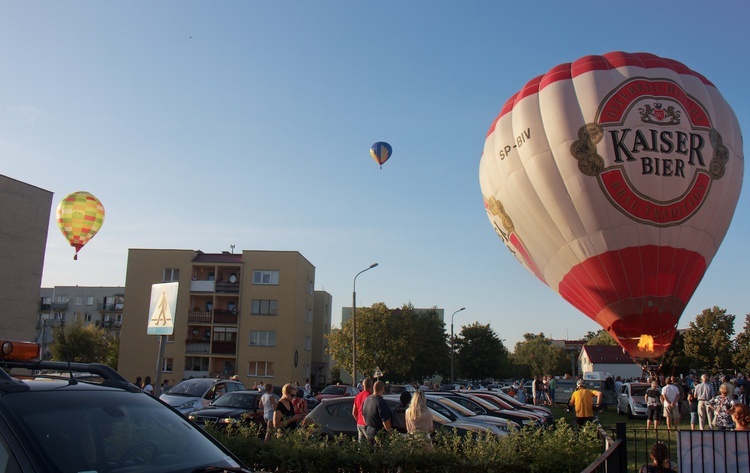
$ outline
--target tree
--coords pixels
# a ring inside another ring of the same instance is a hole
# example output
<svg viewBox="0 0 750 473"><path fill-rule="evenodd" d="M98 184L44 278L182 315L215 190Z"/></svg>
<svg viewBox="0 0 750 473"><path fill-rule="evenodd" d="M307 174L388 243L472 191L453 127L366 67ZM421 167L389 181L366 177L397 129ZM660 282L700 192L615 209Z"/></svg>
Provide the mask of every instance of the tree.
<svg viewBox="0 0 750 473"><path fill-rule="evenodd" d="M83 325L79 320L71 325L55 328L53 333L54 339L51 349L53 360L62 361L105 364L116 369L119 350L119 340L110 336L101 328L91 325Z"/></svg>
<svg viewBox="0 0 750 473"><path fill-rule="evenodd" d="M449 353L444 323L435 310L417 312L409 303L399 309L390 309L383 303L377 303L369 308L357 308L357 371L371 376L377 366L385 374L384 378L391 380L419 380L433 375L444 370L448 363ZM332 331L328 338L330 354L342 369L352 372L352 319L343 323L340 330Z"/></svg>
<svg viewBox="0 0 750 473"><path fill-rule="evenodd" d="M735 345L736 351L734 355L733 360L737 369L738 370L743 373L750 373L750 314L746 314L745 322L743 332L739 333L736 338Z"/></svg>
<svg viewBox="0 0 750 473"><path fill-rule="evenodd" d="M516 343L512 357L513 364L520 368L517 374L522 377L526 377L549 374L554 375L559 375L569 371L569 358L564 348L552 346L552 340L545 337L543 333L537 334L525 333L523 341Z"/></svg>
<svg viewBox="0 0 750 473"><path fill-rule="evenodd" d="M734 333L734 325L735 315L727 314L725 310L715 306L711 309L704 309L689 326L684 338L684 346L685 354L694 360L698 368L703 368L714 374L718 374L731 367L734 348L732 340Z"/></svg>
<svg viewBox="0 0 750 473"><path fill-rule="evenodd" d="M672 375L688 374L691 368L695 363L685 352L685 337L678 331L676 334L669 347L665 352L662 361L662 369L664 373Z"/></svg>
<svg viewBox="0 0 750 473"><path fill-rule="evenodd" d="M456 338L456 355L459 377L475 380L482 380L489 377L500 378L509 375L509 356L508 351L489 324L485 325L476 322L467 326L463 326L461 332Z"/></svg>
<svg viewBox="0 0 750 473"><path fill-rule="evenodd" d="M596 345L617 346L618 344L610 334L605 330L600 330L597 332L589 332L584 338L586 341L585 345Z"/></svg>

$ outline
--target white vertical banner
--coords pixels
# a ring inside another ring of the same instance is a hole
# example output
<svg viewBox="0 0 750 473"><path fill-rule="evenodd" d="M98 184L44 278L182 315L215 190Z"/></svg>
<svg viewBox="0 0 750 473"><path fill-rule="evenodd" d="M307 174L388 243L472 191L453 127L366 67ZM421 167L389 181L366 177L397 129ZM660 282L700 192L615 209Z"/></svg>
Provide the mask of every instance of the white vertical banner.
<svg viewBox="0 0 750 473"><path fill-rule="evenodd" d="M170 283L153 284L152 288L148 321L147 334L152 335L172 335L174 330L174 323L176 310L179 282L172 282Z"/></svg>

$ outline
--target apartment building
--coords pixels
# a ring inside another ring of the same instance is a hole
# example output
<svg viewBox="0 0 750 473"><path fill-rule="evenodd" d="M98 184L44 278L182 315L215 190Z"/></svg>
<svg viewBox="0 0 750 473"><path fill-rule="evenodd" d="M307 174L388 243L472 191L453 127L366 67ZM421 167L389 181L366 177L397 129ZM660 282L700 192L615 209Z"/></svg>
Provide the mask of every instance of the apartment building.
<svg viewBox="0 0 750 473"><path fill-rule="evenodd" d="M0 267L0 310L1 317L0 328L0 336L11 339L32 340L35 334L35 323L39 290L41 283L53 193L48 191L5 176L0 175L0 259L2 263Z"/></svg>
<svg viewBox="0 0 750 473"><path fill-rule="evenodd" d="M48 345L53 342L52 329L56 327L63 327L67 324L80 322L84 325L92 325L104 329L108 335L119 338L123 319L124 299L124 287L118 286L103 287L83 286L54 286L56 287L40 288L39 293L38 318L36 325L37 335L34 340L42 346L42 353L47 353L49 349Z"/></svg>
<svg viewBox="0 0 750 473"><path fill-rule="evenodd" d="M322 339L330 329L331 298L329 294L314 290L315 267L297 251L259 251L247 250L240 253L205 253L193 250L149 249L130 249L128 257L126 280L126 295L128 302L124 310L118 370L130 379L147 376L165 378L175 382L188 377L229 377L235 375L248 387L267 382L278 384L297 382L304 384L305 379L328 375L330 369L322 355ZM165 282L178 282L177 307L172 319L174 330L171 336L147 335L147 329L152 285ZM159 356L162 339L164 343L163 356Z"/></svg>

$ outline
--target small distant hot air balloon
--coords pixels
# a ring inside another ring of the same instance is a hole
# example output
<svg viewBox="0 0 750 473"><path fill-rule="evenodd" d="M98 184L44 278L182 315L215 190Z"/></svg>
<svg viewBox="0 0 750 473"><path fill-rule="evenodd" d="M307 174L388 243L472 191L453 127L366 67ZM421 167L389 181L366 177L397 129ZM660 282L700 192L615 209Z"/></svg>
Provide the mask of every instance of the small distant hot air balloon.
<svg viewBox="0 0 750 473"><path fill-rule="evenodd" d="M103 223L105 215L104 207L96 197L86 191L78 191L68 195L59 203L56 213L58 225L65 237L76 250L73 260L77 260L77 255L83 246L96 235Z"/></svg>
<svg viewBox="0 0 750 473"><path fill-rule="evenodd" d="M673 339L679 319L726 234L740 194L744 165L742 137L736 115L713 84L707 78L676 61L645 53L612 52L601 56L589 56L554 68L531 81L508 100L488 131L480 164L480 183L488 216L499 237L522 264L560 296L605 328L632 357L652 359L663 354Z"/></svg>
<svg viewBox="0 0 750 473"><path fill-rule="evenodd" d="M392 149L391 145L385 142L377 142L372 145L370 149L370 153L372 157L380 166L382 169L382 165L391 157L392 153Z"/></svg>

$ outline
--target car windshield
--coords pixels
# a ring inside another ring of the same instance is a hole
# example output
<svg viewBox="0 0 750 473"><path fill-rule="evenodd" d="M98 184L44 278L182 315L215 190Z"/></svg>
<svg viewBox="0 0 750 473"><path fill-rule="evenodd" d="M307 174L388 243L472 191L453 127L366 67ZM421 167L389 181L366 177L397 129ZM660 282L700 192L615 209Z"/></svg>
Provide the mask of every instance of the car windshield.
<svg viewBox="0 0 750 473"><path fill-rule="evenodd" d="M220 397L210 405L217 407L228 407L242 409L252 409L258 406L258 396L253 393L244 393L232 392L224 395Z"/></svg>
<svg viewBox="0 0 750 473"><path fill-rule="evenodd" d="M173 395L178 395L194 397L200 397L206 392L215 381L207 379L194 379L190 380L184 380L174 386L166 392L166 394Z"/></svg>
<svg viewBox="0 0 750 473"><path fill-rule="evenodd" d="M468 417L472 417L476 415L475 413L468 409L447 398L440 398L438 402L449 407L462 415Z"/></svg>
<svg viewBox="0 0 750 473"><path fill-rule="evenodd" d="M648 389L649 386L643 385L645 386L632 386L631 384L631 397L639 397L637 396L643 397Z"/></svg>
<svg viewBox="0 0 750 473"><path fill-rule="evenodd" d="M115 473L120 470L130 473L143 472L189 472L208 465L238 467L237 463L223 450L185 419L149 396L119 391L88 391L78 389L67 391L35 391L5 394L2 399L12 411L20 427L57 470L67 472L97 471Z"/></svg>
<svg viewBox="0 0 750 473"><path fill-rule="evenodd" d="M345 391L345 386L328 386L321 391L321 394L329 394L340 395L344 395Z"/></svg>

